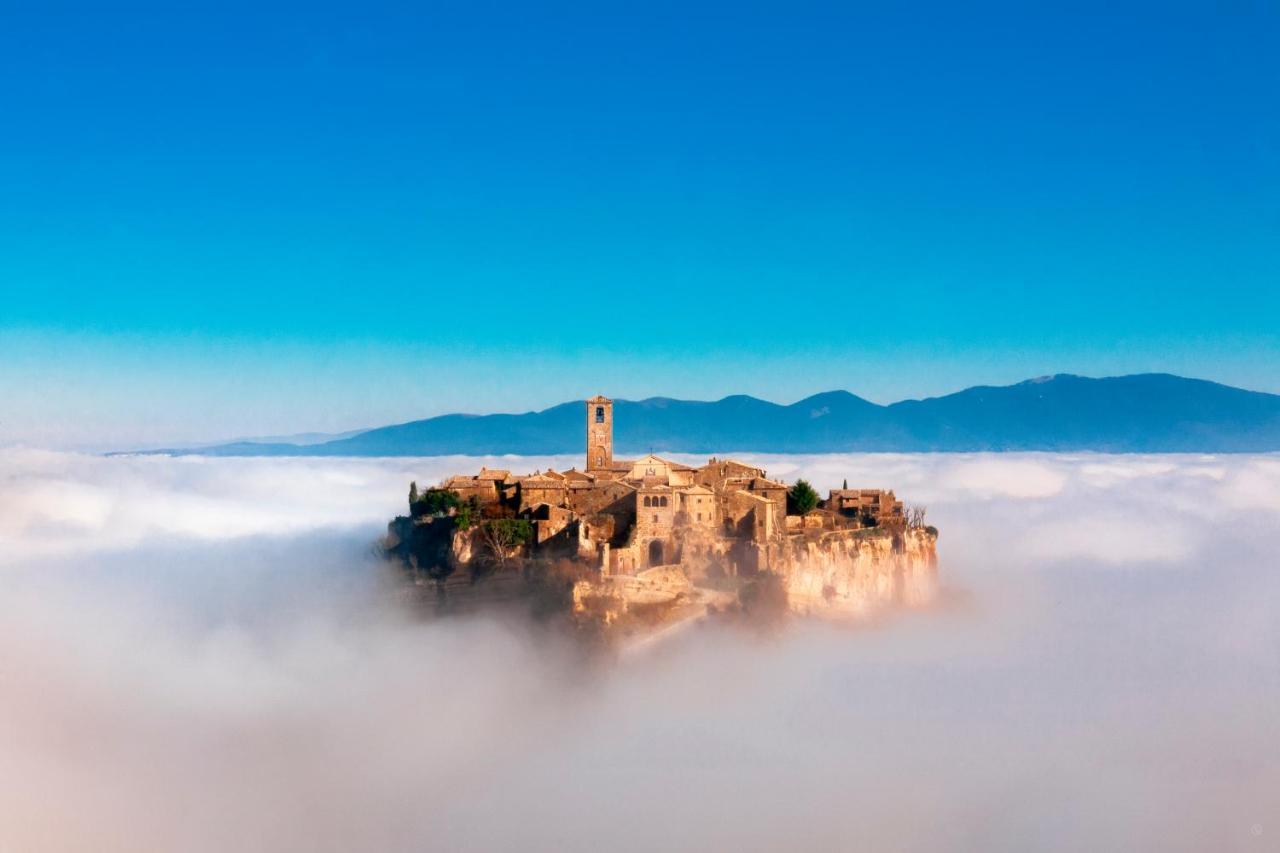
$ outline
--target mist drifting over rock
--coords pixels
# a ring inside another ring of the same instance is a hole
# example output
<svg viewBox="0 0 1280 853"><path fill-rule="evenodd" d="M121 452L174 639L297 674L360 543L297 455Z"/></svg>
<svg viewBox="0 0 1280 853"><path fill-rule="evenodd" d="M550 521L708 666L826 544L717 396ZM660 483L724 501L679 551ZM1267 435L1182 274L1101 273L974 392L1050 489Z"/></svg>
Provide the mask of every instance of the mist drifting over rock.
<svg viewBox="0 0 1280 853"><path fill-rule="evenodd" d="M942 602L935 608L857 627L798 621L772 639L727 628L700 631L603 671L582 671L573 649L522 625L481 618L426 620L397 606L392 578L371 549L387 517L402 509L407 484L490 463L521 470L573 465L572 457L381 459L106 458L26 450L0 450L0 849L127 851L572 850L1271 850L1280 831L1280 486L1280 456L843 455L748 457L780 479L890 487L926 506L941 532Z"/></svg>

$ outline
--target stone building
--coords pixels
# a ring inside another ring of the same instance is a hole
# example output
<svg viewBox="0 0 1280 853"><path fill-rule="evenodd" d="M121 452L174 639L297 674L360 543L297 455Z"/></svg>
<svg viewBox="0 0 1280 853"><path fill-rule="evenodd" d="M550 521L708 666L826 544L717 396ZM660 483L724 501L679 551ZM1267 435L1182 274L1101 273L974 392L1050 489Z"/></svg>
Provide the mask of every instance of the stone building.
<svg viewBox="0 0 1280 853"><path fill-rule="evenodd" d="M902 518L902 506L889 491L853 489L833 490L823 509L802 519L787 514L788 485L768 478L765 470L739 461L713 458L698 468L652 454L631 461L613 457L613 401L600 395L586 400L586 464L584 470L548 471L513 478L509 471L484 469L474 477L452 477L441 484L464 499L492 505L485 511L491 515L507 514L529 519L536 532L531 551L568 541L578 556L607 574L631 574L661 565L713 567L729 575L768 568L789 537L802 537L808 532L842 526L869 513L887 522Z"/></svg>
<svg viewBox="0 0 1280 853"><path fill-rule="evenodd" d="M877 523L903 519L904 515L903 503L895 498L893 490L867 489L839 489L830 491L826 504L827 508L844 516L852 518L872 517Z"/></svg>
<svg viewBox="0 0 1280 853"><path fill-rule="evenodd" d="M458 494L462 500L467 501L474 498L482 503L487 503L501 500L507 490L507 483L511 478L510 471L482 468L479 474L472 476L454 476L443 482L442 487Z"/></svg>
<svg viewBox="0 0 1280 853"><path fill-rule="evenodd" d="M568 487L565 477L549 470L545 473L538 473L522 478L519 482L520 509L525 510L540 504L547 504L553 506L567 506L567 497Z"/></svg>

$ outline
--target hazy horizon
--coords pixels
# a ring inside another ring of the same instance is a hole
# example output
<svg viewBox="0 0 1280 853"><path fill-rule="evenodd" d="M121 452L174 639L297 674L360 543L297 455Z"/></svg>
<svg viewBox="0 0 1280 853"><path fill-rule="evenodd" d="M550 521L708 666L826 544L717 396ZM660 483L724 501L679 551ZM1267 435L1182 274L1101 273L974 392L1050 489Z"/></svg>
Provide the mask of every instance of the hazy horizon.
<svg viewBox="0 0 1280 853"><path fill-rule="evenodd" d="M330 433L307 429L285 434L270 434L262 431L183 440L159 438L150 440L111 442L101 438L68 444L50 440L44 434L28 440L12 440L0 443L0 447L23 447L81 452L114 453L143 452L166 449L196 451L204 447L246 441L264 443L290 443L305 445L351 436L369 430L446 415L522 414L541 411L585 398L585 393L579 398L549 402L531 409L502 409L490 411L468 410L450 411L382 423L369 423L364 426ZM823 393L847 392L868 400L854 389L830 388L793 398L778 399L756 398L782 406L790 405ZM1081 376L1059 372L1021 379L1006 385L1018 385L1061 376ZM933 395L870 402L885 406L900 402L934 399ZM665 394L658 394L633 399L637 403L655 399L694 400ZM711 397L699 402L713 402L739 396L754 396L734 392ZM976 384L950 390L935 396L945 396L974 388L993 386ZM1185 376L1177 377L1223 385L1227 384L1202 377ZM648 452L653 448L624 448L619 451ZM1272 392L1227 385L1242 390L1266 393ZM1111 376L1084 377L1088 379L1123 378ZM1150 374L1129 374L1134 375L1177 375L1154 372ZM625 396L614 396L615 400L626 400ZM728 448L725 452L739 452L734 448ZM593 389L590 393L598 393L600 389Z"/></svg>

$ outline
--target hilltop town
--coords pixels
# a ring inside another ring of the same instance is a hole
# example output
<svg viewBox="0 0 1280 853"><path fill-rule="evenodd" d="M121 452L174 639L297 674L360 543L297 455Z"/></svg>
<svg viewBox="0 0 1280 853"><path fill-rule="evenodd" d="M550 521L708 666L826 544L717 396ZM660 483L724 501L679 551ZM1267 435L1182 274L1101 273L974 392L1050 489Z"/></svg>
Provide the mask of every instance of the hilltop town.
<svg viewBox="0 0 1280 853"><path fill-rule="evenodd" d="M455 475L425 490L410 486L410 513L390 523L386 548L445 603L521 598L531 590L563 592L565 608L579 617L627 625L637 613L691 616L706 612L733 612L767 599L794 611L863 614L896 604L920 605L932 598L936 574L936 530L924 524L924 510L906 508L890 489L832 488L823 500L804 480L789 484L769 478L766 470L743 462L713 457L698 468L651 454L628 461L613 454L613 401L600 395L585 401L585 468L537 471L523 475L487 467L472 475Z"/></svg>

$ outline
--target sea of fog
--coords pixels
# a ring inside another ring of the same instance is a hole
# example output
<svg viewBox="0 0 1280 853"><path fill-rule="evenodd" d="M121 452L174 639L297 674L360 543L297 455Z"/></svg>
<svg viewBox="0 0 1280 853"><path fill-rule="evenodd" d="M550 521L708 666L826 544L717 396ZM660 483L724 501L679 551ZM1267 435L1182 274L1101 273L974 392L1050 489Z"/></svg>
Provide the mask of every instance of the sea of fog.
<svg viewBox="0 0 1280 853"><path fill-rule="evenodd" d="M895 489L940 528L941 603L863 627L794 622L778 636L705 629L609 668L583 672L573 650L524 626L481 618L426 622L403 610L370 546L405 503L406 487L485 463L519 471L572 465L576 459L225 459L92 456L0 449L0 851L569 851L720 850L1019 851L1272 851L1280 841L1280 456L928 455L751 456L777 478Z"/></svg>

